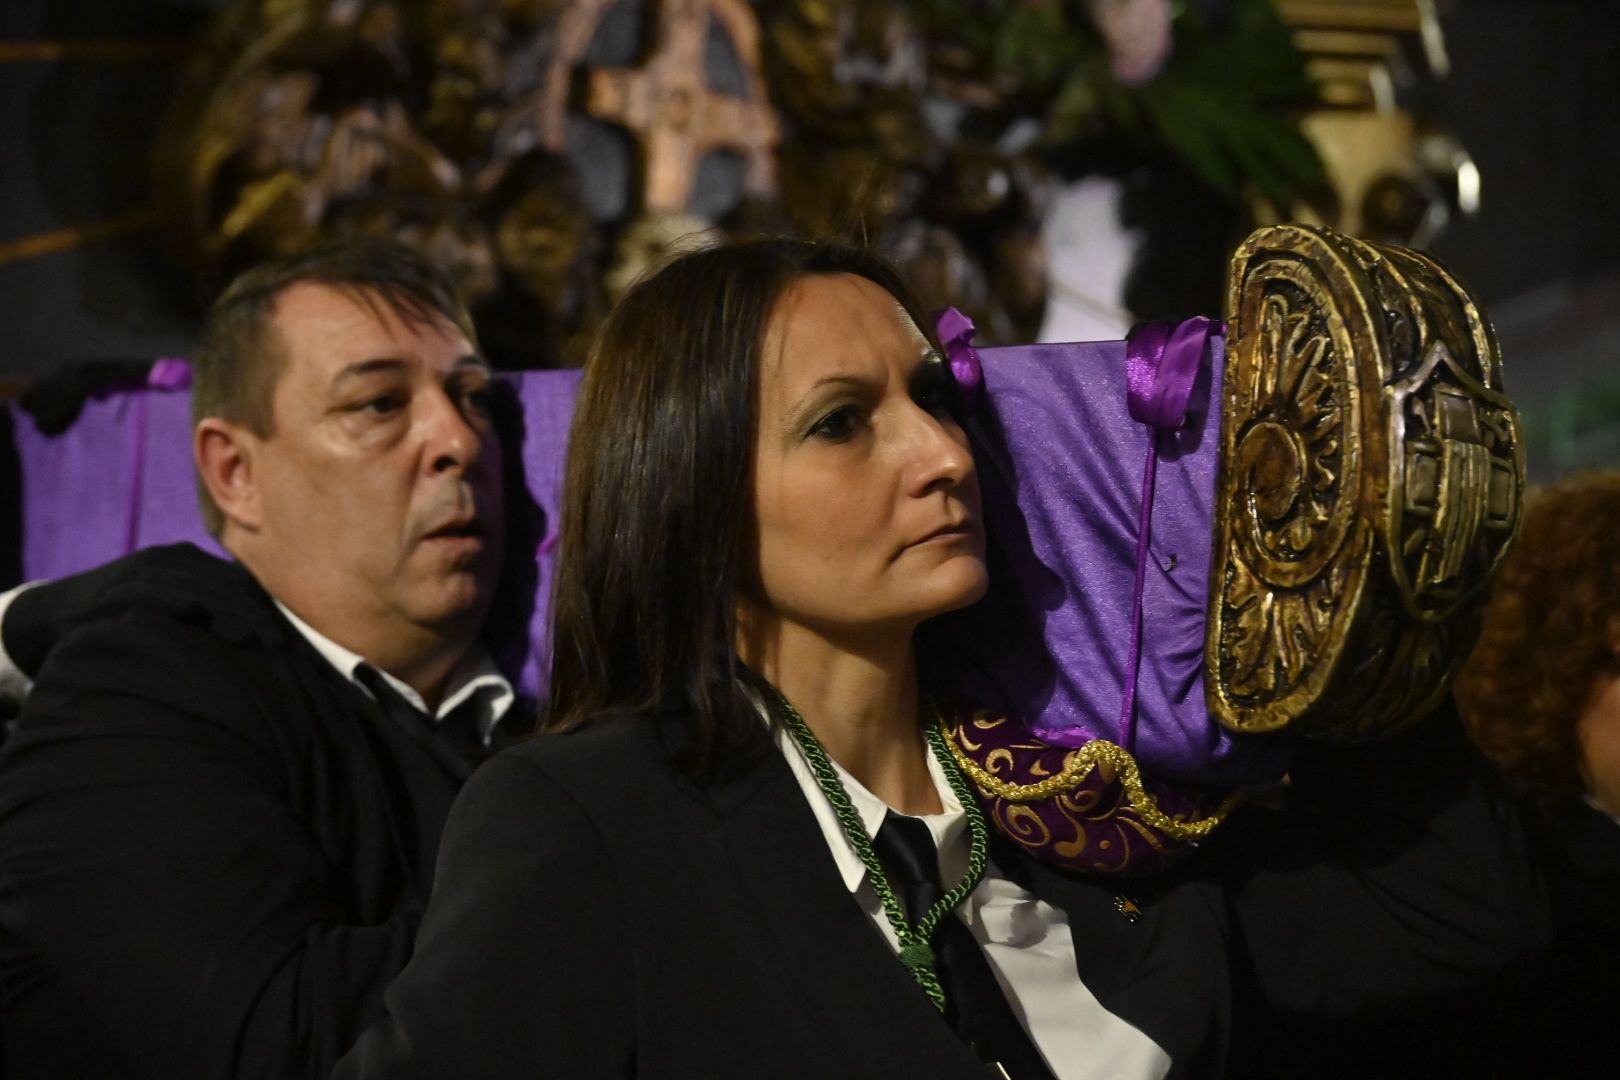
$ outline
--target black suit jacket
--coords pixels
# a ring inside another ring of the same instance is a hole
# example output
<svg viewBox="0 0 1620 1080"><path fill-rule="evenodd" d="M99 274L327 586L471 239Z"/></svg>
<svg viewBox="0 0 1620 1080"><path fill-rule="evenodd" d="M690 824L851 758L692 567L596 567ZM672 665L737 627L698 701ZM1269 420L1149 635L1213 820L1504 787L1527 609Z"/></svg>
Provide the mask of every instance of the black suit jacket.
<svg viewBox="0 0 1620 1080"><path fill-rule="evenodd" d="M6 619L6 645L38 678L0 761L0 978L7 1077L123 1077L321 1076L381 1010L381 992L410 955L445 816L469 768L434 745L429 734L391 722L293 629L246 570L183 545L143 552L81 578L23 593Z"/></svg>
<svg viewBox="0 0 1620 1080"><path fill-rule="evenodd" d="M701 787L671 768L660 729L648 720L619 719L511 749L480 769L452 811L430 907L414 959L386 996L390 1018L367 1033L336 1071L339 1077L801 1078L984 1077L845 888L803 793L779 756L767 756L733 783ZM1068 916L1080 976L1105 1007L1142 1029L1171 1054L1177 1076L1219 1075L1238 984L1319 1013L1347 1013L1398 993L1417 993L1518 955L1537 934L1533 886L1512 816L1464 770L1458 783L1431 784L1354 821L1332 814L1350 836L1319 834L1314 811L1255 818L1253 845L1242 836L1174 875L1138 882L1071 876L1002 848L997 864ZM1122 894L1136 901L1143 917L1131 923L1116 908ZM1370 824L1380 835L1356 848Z"/></svg>

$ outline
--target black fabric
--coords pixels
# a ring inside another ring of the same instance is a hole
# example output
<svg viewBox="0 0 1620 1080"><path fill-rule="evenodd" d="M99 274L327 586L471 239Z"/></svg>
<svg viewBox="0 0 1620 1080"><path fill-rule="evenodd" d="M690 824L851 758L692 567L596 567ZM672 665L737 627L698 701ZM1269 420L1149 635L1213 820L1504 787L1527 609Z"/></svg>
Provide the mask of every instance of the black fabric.
<svg viewBox="0 0 1620 1080"><path fill-rule="evenodd" d="M1237 967L1232 1075L1261 1080L1299 1077L1407 1078L1417 1076L1521 1075L1487 1059L1476 1073L1471 1045L1488 1041L1478 996L1540 951L1549 938L1549 916L1528 839L1496 773L1465 737L1450 706L1392 743L1353 748L1307 745L1293 769L1294 795L1287 812L1255 811L1214 837L1210 853L1226 863L1240 913L1241 964ZM1337 892L1369 906L1377 918L1345 917L1345 900L1285 921L1273 916L1305 884L1313 894ZM1363 979L1387 970L1398 993L1349 994L1339 971L1345 965ZM1499 955L1510 904L1522 905L1523 947L1493 966L1486 959ZM1335 975L1285 987L1273 978L1291 960ZM1356 851L1366 870L1347 880L1339 863L1320 859L1323 849ZM1492 875L1488 859L1510 844L1519 852L1506 873ZM1472 979L1447 978L1447 967L1487 973Z"/></svg>
<svg viewBox="0 0 1620 1080"><path fill-rule="evenodd" d="M931 943L935 951L935 970L946 996L945 1020L982 1060L999 1064L1011 1080L1052 1080L1051 1072L1009 1004L980 947L968 929L952 911L941 919ZM913 926L944 896L938 862L938 851L924 822L889 811L872 844Z"/></svg>
<svg viewBox="0 0 1620 1080"><path fill-rule="evenodd" d="M700 786L672 767L660 722L627 716L514 747L483 766L463 790L446 829L435 889L413 959L387 993L388 1019L369 1030L335 1072L339 1078L670 1078L810 1080L910 1077L984 1080L984 1067L946 1025L846 887L804 794L781 755L769 756L728 783ZM1218 859L1205 852L1169 876L1133 882L1073 876L1001 847L997 867L1064 914L1073 935L1078 976L1104 1007L1153 1038L1172 1058L1171 1077L1223 1076L1237 967L1248 971L1263 1000L1336 1015L1465 982L1526 952L1540 932L1535 886L1515 820L1466 759L1432 755L1412 765L1427 773L1426 795L1415 799L1400 768L1381 778L1382 759L1349 756L1354 778L1329 777L1313 767L1299 778L1340 799L1341 830L1323 832L1314 811L1256 833L1241 828ZM1141 910L1136 922L1119 914L1124 894ZM1284 840L1279 857L1251 844Z"/></svg>
<svg viewBox="0 0 1620 1080"><path fill-rule="evenodd" d="M450 776L463 783L486 755L473 730L472 710L465 703L437 722L408 701L384 679L376 669L367 664L356 668L356 675L371 693L385 717L413 742L421 746L427 754L437 760Z"/></svg>
<svg viewBox="0 0 1620 1080"><path fill-rule="evenodd" d="M382 991L408 958L431 882L441 830L466 768L390 721L366 693L340 674L296 632L246 570L182 545L140 553L87 576L29 590L7 612L4 641L36 665L37 682L0 761L0 986L7 1080L43 1077L318 1077L381 1012Z"/></svg>
<svg viewBox="0 0 1620 1080"><path fill-rule="evenodd" d="M103 394L126 391L144 384L154 361L150 359L105 359L79 361L59 367L33 384L20 395L17 403L33 416L36 426L41 433L50 436L59 434L71 426L88 400Z"/></svg>
<svg viewBox="0 0 1620 1080"><path fill-rule="evenodd" d="M1414 1076L1502 1077L1557 1077L1569 1080L1612 1080L1620 1075L1620 1040L1605 1020L1620 1015L1620 843L1620 826L1604 815L1579 804L1533 832L1532 849L1549 895L1552 935L1548 948L1474 986L1354 1017L1325 1031L1299 1023L1267 1044L1265 1054L1245 1054L1258 1080L1299 1076L1298 1061L1314 1058L1325 1062L1313 1074L1335 1080L1402 1080Z"/></svg>

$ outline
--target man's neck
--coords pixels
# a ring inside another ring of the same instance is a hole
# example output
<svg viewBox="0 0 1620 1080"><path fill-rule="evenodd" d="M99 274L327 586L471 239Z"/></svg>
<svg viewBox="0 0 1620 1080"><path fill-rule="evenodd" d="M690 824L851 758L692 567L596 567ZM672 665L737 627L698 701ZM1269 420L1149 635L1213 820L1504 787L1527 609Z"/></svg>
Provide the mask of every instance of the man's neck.
<svg viewBox="0 0 1620 1080"><path fill-rule="evenodd" d="M309 597L295 589L278 588L275 576L263 573L248 556L227 544L245 568L252 572L266 592L314 631L414 689L432 713L444 698L449 678L476 643L476 626L440 628L417 625L388 613L349 610L310 602Z"/></svg>

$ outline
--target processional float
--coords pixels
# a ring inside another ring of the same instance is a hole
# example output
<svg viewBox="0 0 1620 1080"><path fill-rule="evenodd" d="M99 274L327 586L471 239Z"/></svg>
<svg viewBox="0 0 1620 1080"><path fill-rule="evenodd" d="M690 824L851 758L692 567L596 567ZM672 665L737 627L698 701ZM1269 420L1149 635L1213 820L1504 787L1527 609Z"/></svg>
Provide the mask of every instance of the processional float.
<svg viewBox="0 0 1620 1080"><path fill-rule="evenodd" d="M1437 705L1472 638L1485 586L1518 524L1524 469L1517 416L1502 390L1499 348L1473 297L1429 257L1308 227L1282 225L1255 232L1231 259L1224 325L1210 318L1141 327L1128 341L973 349L969 321L948 312L940 338L964 387L965 419L980 471L992 585L982 603L926 626L931 686L973 709L944 709L947 739L1001 832L1039 857L1090 873L1141 874L1158 870L1216 828L1245 791L1278 782L1299 739L1371 740L1415 721ZM188 540L216 550L196 512L183 363L161 361L143 386L94 397L68 430L52 433L20 409L10 413L21 484L18 544L23 579L63 576L151 544ZM522 432L507 431L543 533L556 529L566 435L579 372L535 371L511 376ZM535 697L546 684L549 591L555 554L550 540L538 544L526 589L535 606L503 624L522 689Z"/></svg>
<svg viewBox="0 0 1620 1080"><path fill-rule="evenodd" d="M940 318L940 336L964 389L966 422L980 470L992 585L984 601L930 628L935 684L973 708L942 711L948 742L1001 832L1039 857L1083 871L1137 875L1157 870L1216 828L1247 789L1280 781L1297 737L1365 742L1402 729L1436 708L1475 634L1485 586L1517 528L1525 472L1517 414L1502 390L1500 350L1472 295L1431 258L1407 249L1361 242L1325 228L1287 225L1257 230L1230 260L1224 326L1208 318L1139 327L1127 342L973 350L970 321L952 310Z"/></svg>

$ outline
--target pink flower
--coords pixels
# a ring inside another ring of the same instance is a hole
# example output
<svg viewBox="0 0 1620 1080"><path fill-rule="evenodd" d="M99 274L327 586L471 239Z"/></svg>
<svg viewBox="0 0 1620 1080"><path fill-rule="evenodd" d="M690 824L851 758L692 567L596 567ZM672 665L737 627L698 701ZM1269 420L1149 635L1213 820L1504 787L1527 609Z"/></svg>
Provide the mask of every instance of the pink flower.
<svg viewBox="0 0 1620 1080"><path fill-rule="evenodd" d="M1168 0L1089 0L1090 14L1109 47L1113 74L1123 84L1135 86L1151 81L1160 71L1171 50L1171 6Z"/></svg>

